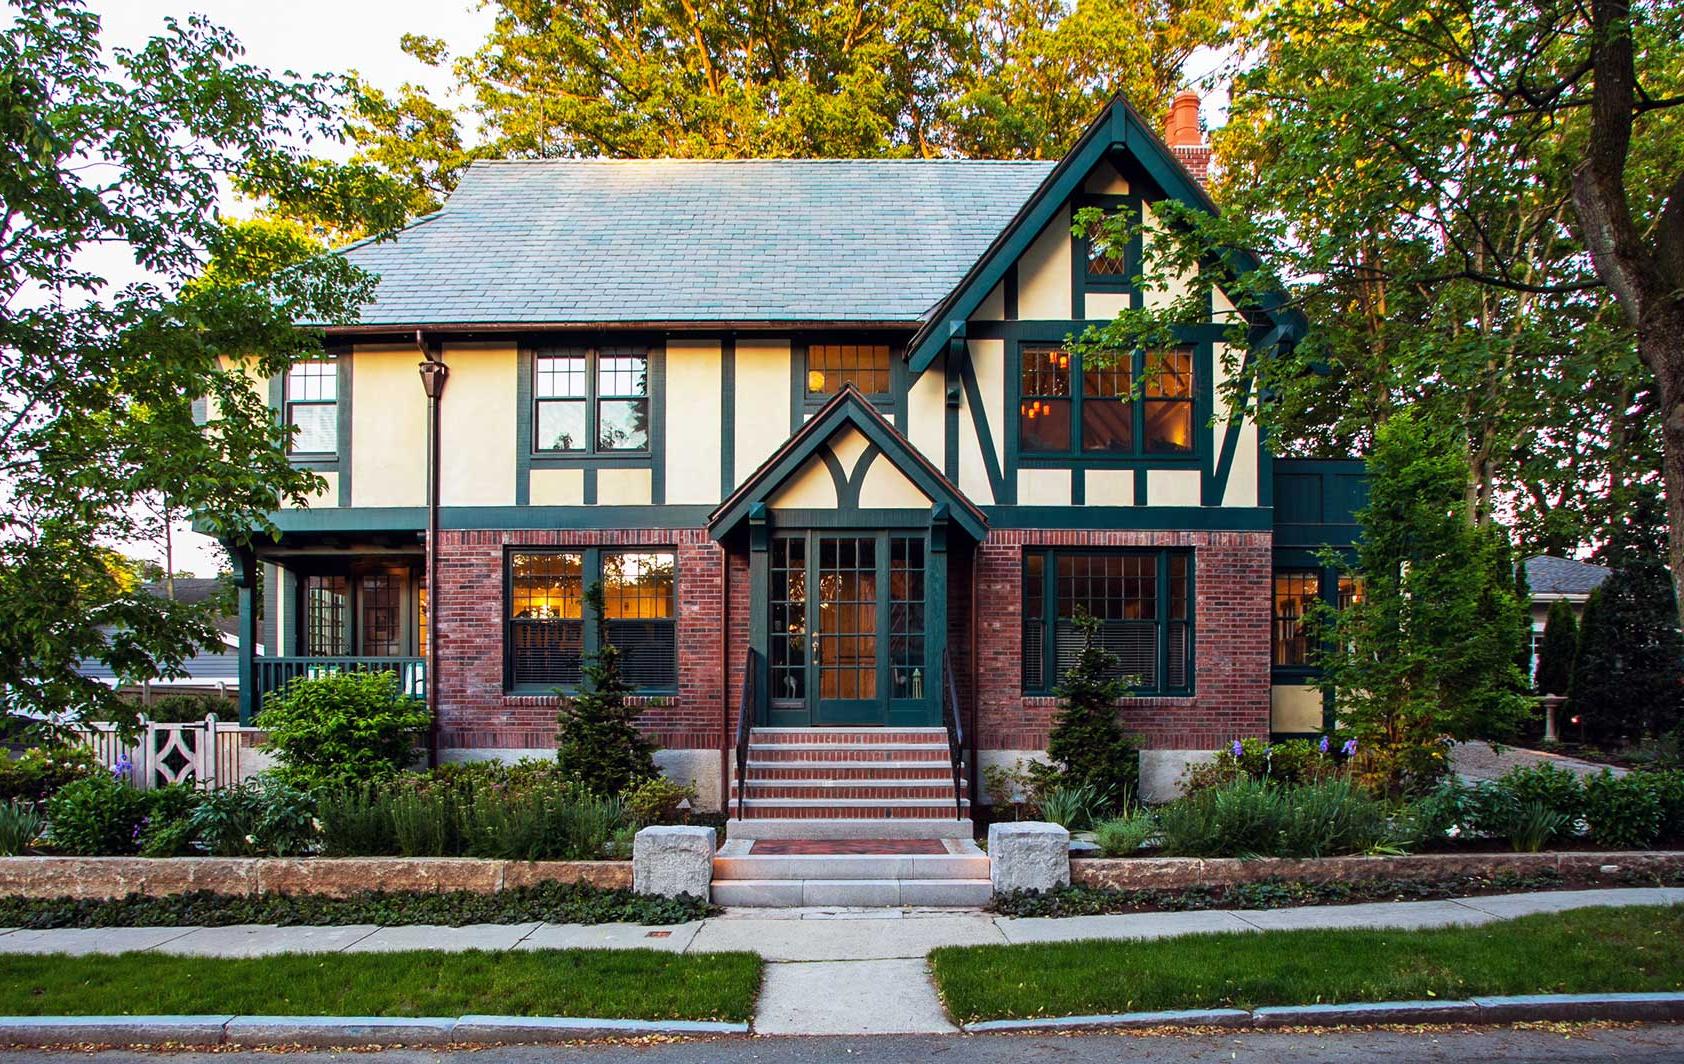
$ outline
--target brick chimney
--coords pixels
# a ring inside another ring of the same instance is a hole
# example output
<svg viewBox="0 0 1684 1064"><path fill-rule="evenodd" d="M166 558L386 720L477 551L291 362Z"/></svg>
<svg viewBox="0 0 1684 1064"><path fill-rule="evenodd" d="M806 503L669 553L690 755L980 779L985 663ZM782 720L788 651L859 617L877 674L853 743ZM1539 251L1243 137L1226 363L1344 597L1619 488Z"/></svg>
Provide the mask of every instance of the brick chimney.
<svg viewBox="0 0 1684 1064"><path fill-rule="evenodd" d="M1200 96L1192 90L1184 90L1176 95L1166 116L1164 138L1176 158L1202 185L1206 185L1211 158L1211 150L1200 129L1199 122Z"/></svg>

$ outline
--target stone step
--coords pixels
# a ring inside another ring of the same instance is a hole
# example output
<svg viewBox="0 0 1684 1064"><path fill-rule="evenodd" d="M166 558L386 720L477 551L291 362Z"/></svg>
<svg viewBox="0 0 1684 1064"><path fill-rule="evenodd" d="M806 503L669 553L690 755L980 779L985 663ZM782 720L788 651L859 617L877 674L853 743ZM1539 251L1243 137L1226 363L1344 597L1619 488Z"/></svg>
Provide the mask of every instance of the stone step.
<svg viewBox="0 0 1684 1064"><path fill-rule="evenodd" d="M755 727L750 729L750 742L758 744L879 745L886 743L907 743L946 746L948 741L945 728L793 728Z"/></svg>
<svg viewBox="0 0 1684 1064"><path fill-rule="evenodd" d="M871 745L841 745L818 743L761 744L750 741L749 759L756 762L904 762L950 764L950 755L947 745L885 742Z"/></svg>
<svg viewBox="0 0 1684 1064"><path fill-rule="evenodd" d="M845 906L877 907L882 906L979 907L987 904L993 893L988 878L960 879L808 879L716 880L711 887L713 903L725 906L762 907Z"/></svg>
<svg viewBox="0 0 1684 1064"><path fill-rule="evenodd" d="M724 881L795 880L923 880L988 879L990 872L989 857L979 852L972 854L922 855L824 855L720 856L715 858L713 876L715 884Z"/></svg>
<svg viewBox="0 0 1684 1064"><path fill-rule="evenodd" d="M739 840L776 839L973 839L974 827L971 819L927 814L921 818L898 818L864 817L832 820L815 813L807 817L760 817L745 819L735 817L736 807L733 803L726 831L727 845Z"/></svg>
<svg viewBox="0 0 1684 1064"><path fill-rule="evenodd" d="M955 803L950 796L945 798L850 799L830 797L806 798L747 798L740 804L744 818L869 819L902 819L939 818L955 811ZM969 800L964 798L957 808L968 814ZM733 801L733 811L739 804Z"/></svg>
<svg viewBox="0 0 1684 1064"><path fill-rule="evenodd" d="M750 781L769 780L844 779L875 780L946 780L951 786L952 770L950 762L945 759L938 761L888 761L882 762L860 761L748 761L747 776Z"/></svg>

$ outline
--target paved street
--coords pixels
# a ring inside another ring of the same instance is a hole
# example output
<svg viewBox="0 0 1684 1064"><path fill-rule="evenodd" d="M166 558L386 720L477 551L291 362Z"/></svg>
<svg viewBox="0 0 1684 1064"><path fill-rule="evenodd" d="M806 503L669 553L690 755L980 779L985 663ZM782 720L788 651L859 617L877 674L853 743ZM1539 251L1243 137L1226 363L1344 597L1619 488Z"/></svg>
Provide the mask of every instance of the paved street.
<svg viewBox="0 0 1684 1064"><path fill-rule="evenodd" d="M1395 1061L1464 1062L1471 1060L1555 1064L1582 1061L1684 1062L1684 1026L1657 1025L1620 1028L1575 1027L1552 1030L1475 1029L1410 1032L1375 1030L1317 1034L1257 1033L1157 1036L915 1036L775 1038L735 1038L664 1043L591 1046L500 1047L456 1054L431 1050L386 1051L354 1054L356 1064L419 1064L457 1056L465 1064L768 1064L775 1061L791 1064L885 1064L907 1062L970 1064L1150 1064L1191 1061L1291 1061L1295 1064L1376 1064ZM279 1058L266 1052L168 1053L169 1064L272 1064L282 1058L290 1064L340 1064L354 1058L344 1053L300 1053ZM62 1064L104 1064L152 1057L136 1052L0 1052L0 1061L26 1060Z"/></svg>

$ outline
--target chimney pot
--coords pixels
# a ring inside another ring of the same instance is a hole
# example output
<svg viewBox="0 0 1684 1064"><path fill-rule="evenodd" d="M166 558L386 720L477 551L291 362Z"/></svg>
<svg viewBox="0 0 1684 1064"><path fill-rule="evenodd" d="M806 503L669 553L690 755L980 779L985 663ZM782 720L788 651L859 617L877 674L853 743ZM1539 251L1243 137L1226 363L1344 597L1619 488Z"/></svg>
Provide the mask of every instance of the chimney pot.
<svg viewBox="0 0 1684 1064"><path fill-rule="evenodd" d="M1204 145L1199 125L1199 115L1200 99L1198 94L1191 90L1185 90L1175 95L1166 122L1166 141L1172 147L1198 147Z"/></svg>

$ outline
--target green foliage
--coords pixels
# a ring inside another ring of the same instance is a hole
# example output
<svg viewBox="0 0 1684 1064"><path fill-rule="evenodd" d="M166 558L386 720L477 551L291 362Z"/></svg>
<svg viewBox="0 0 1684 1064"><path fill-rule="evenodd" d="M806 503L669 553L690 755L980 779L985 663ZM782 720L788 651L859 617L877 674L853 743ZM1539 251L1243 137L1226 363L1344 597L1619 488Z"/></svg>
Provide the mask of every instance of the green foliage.
<svg viewBox="0 0 1684 1064"><path fill-rule="evenodd" d="M1606 770L1584 780L1584 814L1592 839L1600 846L1617 849L1642 849L1651 847L1666 835L1683 834L1676 818L1669 826L1668 815L1670 811L1675 818L1684 806L1669 808L1668 791L1662 779L1668 774L1632 773L1621 778Z"/></svg>
<svg viewBox="0 0 1684 1064"><path fill-rule="evenodd" d="M1185 775L1184 786L1185 791L1196 791L1233 782L1239 779L1270 780L1287 785L1317 782L1333 777L1340 771L1341 757L1331 737L1315 742L1305 739L1296 739L1275 743L1255 738L1238 739L1239 753L1230 748L1220 751L1214 759L1192 766ZM1326 744L1329 749L1323 750L1320 744Z"/></svg>
<svg viewBox="0 0 1684 1064"><path fill-rule="evenodd" d="M536 921L582 924L618 923L675 924L699 919L718 911L699 899L686 896L674 899L636 894L629 890L596 888L582 883L549 882L493 893L464 891L358 892L341 898L312 894L219 895L203 891L157 897L135 894L118 899L0 897L0 926L32 928L144 926L161 927L261 924L335 926L369 923L386 926L429 925L509 924Z"/></svg>
<svg viewBox="0 0 1684 1064"><path fill-rule="evenodd" d="M386 671L337 673L297 678L268 696L255 724L267 732L267 746L281 762L276 774L291 784L308 789L332 784L370 780L396 772L409 764L430 720L424 702L401 694L397 674Z"/></svg>
<svg viewBox="0 0 1684 1064"><path fill-rule="evenodd" d="M172 784L144 792L146 811L138 840L139 854L149 857L168 857L189 856L195 853L196 830L193 815L199 804L202 793L189 784Z"/></svg>
<svg viewBox="0 0 1684 1064"><path fill-rule="evenodd" d="M687 800L693 804L698 796L694 784L681 783L663 775L659 775L636 784L623 795L627 815L638 826L679 823L683 817L679 805Z"/></svg>
<svg viewBox="0 0 1684 1064"><path fill-rule="evenodd" d="M1129 816L1102 821L1094 825L1094 840L1104 857L1111 858L1131 856L1147 845L1157 834L1156 820L1150 814L1143 811L1137 811Z"/></svg>
<svg viewBox="0 0 1684 1064"><path fill-rule="evenodd" d="M150 705L143 706L141 710L148 720L159 723L201 723L209 715L215 715L219 721L239 721L238 703L234 700L211 694L172 694L155 698Z"/></svg>
<svg viewBox="0 0 1684 1064"><path fill-rule="evenodd" d="M1571 605L1566 600L1558 599L1549 608L1537 659L1534 687L1541 694L1565 695L1569 692L1579 637L1578 622Z"/></svg>
<svg viewBox="0 0 1684 1064"><path fill-rule="evenodd" d="M89 748L82 746L30 747L17 756L4 749L0 749L0 801L21 801L38 805L68 782L105 772Z"/></svg>
<svg viewBox="0 0 1684 1064"><path fill-rule="evenodd" d="M1500 527L1471 523L1467 507L1468 473L1448 435L1409 415L1399 413L1379 429L1369 462L1369 504L1357 515L1361 526L1356 569L1366 584L1364 598L1343 610L1320 614L1331 633L1323 658L1324 682L1334 693L1339 721L1358 743L1354 768L1364 782L1392 796L1425 790L1447 771L1447 744L1451 741L1508 737L1532 712L1517 663L1523 606L1515 598L1509 545Z"/></svg>
<svg viewBox="0 0 1684 1064"><path fill-rule="evenodd" d="M1094 794L1097 807L1126 806L1138 786L1139 751L1124 734L1118 720L1118 702L1129 694L1129 682L1118 675L1120 660L1096 639L1101 623L1091 616L1081 615L1074 619L1084 642L1076 660L1053 690L1060 704L1049 734L1048 757L1059 768L1059 782L1066 787L1088 787Z"/></svg>
<svg viewBox="0 0 1684 1064"><path fill-rule="evenodd" d="M1672 582L1665 567L1656 562L1634 561L1618 569L1592 593L1586 604L1569 689L1568 712L1581 717L1587 738L1606 743L1656 737L1679 727L1684 717L1684 637L1679 628Z"/></svg>
<svg viewBox="0 0 1684 1064"><path fill-rule="evenodd" d="M95 856L133 854L137 850L146 808L145 795L108 773L100 772L67 783L47 800L46 809L49 822L49 840L54 850L67 854Z"/></svg>
<svg viewBox="0 0 1684 1064"><path fill-rule="evenodd" d="M1196 792L1155 811L1166 856L1235 857L1268 856L1291 857L1319 857L1371 852L1396 842L1387 805L1363 793L1345 779L1293 787L1246 778L1227 785Z"/></svg>
<svg viewBox="0 0 1684 1064"><path fill-rule="evenodd" d="M0 804L0 856L14 856L24 854L40 836L45 822L34 805L13 799Z"/></svg>
<svg viewBox="0 0 1684 1064"><path fill-rule="evenodd" d="M593 582L584 594L587 615L596 619L598 648L582 666L583 680L579 693L564 697L558 716L557 761L565 773L581 781L593 795L617 795L633 785L659 775L652 756L656 745L635 726L642 709L629 702L636 689L622 674L620 650L608 640L604 612L604 597L600 582Z"/></svg>
<svg viewBox="0 0 1684 1064"><path fill-rule="evenodd" d="M1071 831L1086 830L1095 822L1103 811L1117 804L1107 795L1103 795L1090 784L1061 783L1046 790L1039 798L1040 815L1043 820L1060 825Z"/></svg>
<svg viewBox="0 0 1684 1064"><path fill-rule="evenodd" d="M373 279L338 257L320 256L254 281L200 278L220 238L222 195L231 182L260 204L321 189L345 170L365 172L364 201L385 184L377 174L309 159L309 140L337 133L339 79L275 74L245 62L238 40L200 16L166 20L157 35L126 48L101 40L100 18L77 0L17 0L0 34L5 116L0 125L0 197L7 221L0 247L0 469L5 469L6 505L0 513L0 683L8 706L56 719L96 712L131 719L135 707L77 669L88 658L104 663L126 684L178 676L194 652L223 647L213 624L216 603L182 603L148 592L117 550L154 539L160 514L187 515L212 536L237 545L273 529L269 515L284 503L301 503L322 485L318 475L290 463L283 446L289 432L251 384L320 349L320 334L294 326L297 321L345 322L372 293ZM127 256L146 281L116 285L100 269L111 253ZM194 418L200 398L215 416Z"/></svg>
<svg viewBox="0 0 1684 1064"><path fill-rule="evenodd" d="M985 765L983 773L985 789L996 812L1012 809L1015 819L1023 816L1040 817L1043 798L1048 792L1060 785L1062 774L1058 766L1035 759L1018 759L1010 767L1000 764Z"/></svg>
<svg viewBox="0 0 1684 1064"><path fill-rule="evenodd" d="M295 856L307 853L315 846L314 805L310 795L277 778L264 777L252 783L205 792L188 818L195 838L210 855L231 857L264 856Z"/></svg>
<svg viewBox="0 0 1684 1064"><path fill-rule="evenodd" d="M1531 801L1518 806L1506 832L1515 852L1537 852L1563 832L1569 823L1568 817L1539 801Z"/></svg>
<svg viewBox="0 0 1684 1064"><path fill-rule="evenodd" d="M746 158L973 156L991 158L1055 158L1064 152L1112 94L1124 94L1154 125L1184 81L1183 64L1199 47L1218 47L1230 37L1239 9L1229 0L1177 0L1150 7L1110 0L1052 7L1010 0L963 5L869 1L847 9L804 0L781 6L774 17L745 17L741 8L711 0L680 7L619 8L593 0L537 5L521 0L501 0L490 35L474 53L454 58L437 39L406 33L401 46L424 64L453 73L488 142L465 149L455 114L412 83L390 93L358 83L351 132L363 159L397 176L411 192L411 211L430 211L475 157Z"/></svg>

